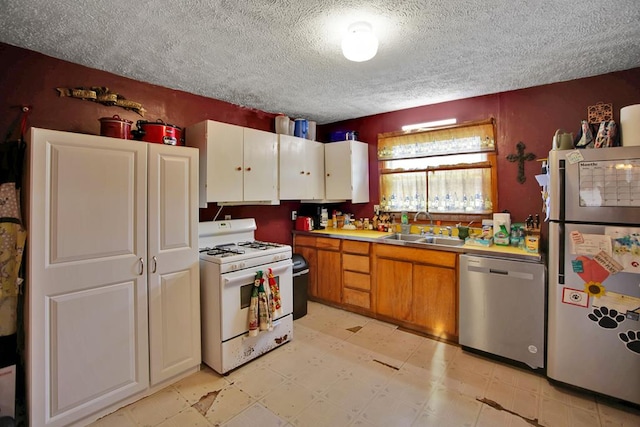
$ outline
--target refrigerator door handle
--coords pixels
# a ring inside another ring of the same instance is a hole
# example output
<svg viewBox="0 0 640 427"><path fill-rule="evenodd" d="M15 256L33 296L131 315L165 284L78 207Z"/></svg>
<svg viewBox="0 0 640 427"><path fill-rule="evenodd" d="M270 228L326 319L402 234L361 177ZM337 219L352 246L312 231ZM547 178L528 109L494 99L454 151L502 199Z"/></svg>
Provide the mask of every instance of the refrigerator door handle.
<svg viewBox="0 0 640 427"><path fill-rule="evenodd" d="M558 172L559 188L559 193L556 200L558 200L559 204L559 208L558 217L559 221L565 221L565 214L566 190L566 173L565 160L559 160Z"/></svg>
<svg viewBox="0 0 640 427"><path fill-rule="evenodd" d="M558 284L565 285L565 274L564 270L565 266L565 224L561 222L558 225L558 235L557 237L559 245L558 261Z"/></svg>

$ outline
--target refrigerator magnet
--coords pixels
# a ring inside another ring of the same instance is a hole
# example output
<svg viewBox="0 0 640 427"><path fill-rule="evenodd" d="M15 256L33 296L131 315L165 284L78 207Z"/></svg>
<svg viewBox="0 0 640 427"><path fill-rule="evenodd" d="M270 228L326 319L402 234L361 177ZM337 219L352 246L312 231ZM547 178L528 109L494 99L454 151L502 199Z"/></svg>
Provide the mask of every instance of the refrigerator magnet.
<svg viewBox="0 0 640 427"><path fill-rule="evenodd" d="M574 305L586 308L588 308L589 304L589 296L587 293L580 290L568 288L564 287L563 290L562 302L566 304Z"/></svg>
<svg viewBox="0 0 640 427"><path fill-rule="evenodd" d="M602 267L606 270L612 275L616 274L624 269L624 266L619 263L611 256L605 252L602 251L595 255L593 259Z"/></svg>
<svg viewBox="0 0 640 427"><path fill-rule="evenodd" d="M583 264L581 260L573 260L571 261L572 267L572 269L574 273L580 273L584 272L584 268Z"/></svg>
<svg viewBox="0 0 640 427"><path fill-rule="evenodd" d="M574 164L584 160L584 158L582 154L579 150L575 150L570 152L566 154L566 157L570 164Z"/></svg>

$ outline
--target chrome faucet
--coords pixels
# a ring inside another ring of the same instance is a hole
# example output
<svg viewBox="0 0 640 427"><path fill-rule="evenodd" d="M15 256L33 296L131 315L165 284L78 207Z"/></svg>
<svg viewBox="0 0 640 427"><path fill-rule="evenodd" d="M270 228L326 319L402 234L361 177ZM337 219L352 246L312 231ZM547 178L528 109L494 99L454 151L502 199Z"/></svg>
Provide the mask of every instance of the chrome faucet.
<svg viewBox="0 0 640 427"><path fill-rule="evenodd" d="M422 213L424 213L428 218L430 222L429 233L433 234L434 230L433 221L432 217L430 213L426 211L419 211L415 214L414 221L415 222L417 222L418 218L418 216Z"/></svg>

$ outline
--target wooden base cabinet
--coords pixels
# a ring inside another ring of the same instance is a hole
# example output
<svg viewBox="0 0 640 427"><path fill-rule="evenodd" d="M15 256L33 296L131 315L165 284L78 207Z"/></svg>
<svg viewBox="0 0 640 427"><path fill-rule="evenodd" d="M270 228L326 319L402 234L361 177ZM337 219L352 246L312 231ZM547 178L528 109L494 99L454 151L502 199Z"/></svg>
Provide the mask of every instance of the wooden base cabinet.
<svg viewBox="0 0 640 427"><path fill-rule="evenodd" d="M377 282L376 289L376 313L398 320L406 322L412 322L412 298L413 294L412 269L412 263L410 262L380 258L377 260L376 277Z"/></svg>
<svg viewBox="0 0 640 427"><path fill-rule="evenodd" d="M376 313L400 322L405 325L430 334L447 339L457 339L457 254L452 252L406 247L400 247L393 245L375 244L376 284Z"/></svg>
<svg viewBox="0 0 640 427"><path fill-rule="evenodd" d="M340 253L336 251L318 249L317 253L318 261L318 297L327 301L338 303L342 302L341 293L341 286Z"/></svg>
<svg viewBox="0 0 640 427"><path fill-rule="evenodd" d="M341 243L341 239L300 235L296 235L294 239L294 252L299 253L306 259L309 264L309 296L317 298L324 301L338 304L342 302L342 284L341 255L340 251Z"/></svg>
<svg viewBox="0 0 640 427"><path fill-rule="evenodd" d="M458 332L457 306L458 285L457 280L458 254L454 252L400 246L389 244L294 234L294 251L301 254L309 263L309 296L322 302L331 303L346 309L399 324L407 328L457 342Z"/></svg>
<svg viewBox="0 0 640 427"><path fill-rule="evenodd" d="M200 365L199 283L197 232L197 150L188 148L32 128L28 133L27 174L25 183L26 215L28 233L25 318L28 415L30 426L62 426L90 423L109 408L114 410L138 396L142 398L152 383L157 383Z"/></svg>
<svg viewBox="0 0 640 427"><path fill-rule="evenodd" d="M413 269L412 322L425 327L437 336L452 337L457 337L457 298L456 273L455 269L419 264L414 264Z"/></svg>

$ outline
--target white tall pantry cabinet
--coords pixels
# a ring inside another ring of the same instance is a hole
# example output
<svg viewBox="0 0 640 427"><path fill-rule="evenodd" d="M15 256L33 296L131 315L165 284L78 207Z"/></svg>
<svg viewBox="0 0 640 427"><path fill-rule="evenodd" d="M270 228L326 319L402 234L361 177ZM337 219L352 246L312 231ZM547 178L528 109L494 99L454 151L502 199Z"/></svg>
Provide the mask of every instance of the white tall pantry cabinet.
<svg viewBox="0 0 640 427"><path fill-rule="evenodd" d="M25 187L27 228L26 333L27 396L30 426L51 426L82 425L154 391L154 386L164 386L181 374L199 369L200 353L197 178L198 152L194 149L32 128L28 134L27 176Z"/></svg>

